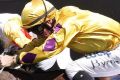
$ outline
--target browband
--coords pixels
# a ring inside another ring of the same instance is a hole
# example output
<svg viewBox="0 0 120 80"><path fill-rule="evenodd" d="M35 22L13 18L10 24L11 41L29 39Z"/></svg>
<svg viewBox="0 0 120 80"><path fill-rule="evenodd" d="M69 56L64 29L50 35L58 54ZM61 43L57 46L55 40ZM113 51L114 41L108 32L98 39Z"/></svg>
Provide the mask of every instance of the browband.
<svg viewBox="0 0 120 80"><path fill-rule="evenodd" d="M48 15L49 13L55 9L55 7L52 7L51 9L46 12L48 13L46 13L45 13L37 18L37 19L30 23L26 25L23 26L29 26L36 23L37 22L46 16L46 14Z"/></svg>

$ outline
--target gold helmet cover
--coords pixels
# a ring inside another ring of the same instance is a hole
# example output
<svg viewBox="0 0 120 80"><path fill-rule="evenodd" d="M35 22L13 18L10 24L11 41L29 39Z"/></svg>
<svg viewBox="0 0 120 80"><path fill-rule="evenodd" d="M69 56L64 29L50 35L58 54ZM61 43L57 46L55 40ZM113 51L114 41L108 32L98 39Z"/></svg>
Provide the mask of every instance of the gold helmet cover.
<svg viewBox="0 0 120 80"><path fill-rule="evenodd" d="M49 2L45 0L32 0L32 1L27 3L24 8L21 15L22 16L23 26L25 28L30 28L36 25L40 24L46 20L52 19L54 16L55 11L56 11L55 7Z"/></svg>

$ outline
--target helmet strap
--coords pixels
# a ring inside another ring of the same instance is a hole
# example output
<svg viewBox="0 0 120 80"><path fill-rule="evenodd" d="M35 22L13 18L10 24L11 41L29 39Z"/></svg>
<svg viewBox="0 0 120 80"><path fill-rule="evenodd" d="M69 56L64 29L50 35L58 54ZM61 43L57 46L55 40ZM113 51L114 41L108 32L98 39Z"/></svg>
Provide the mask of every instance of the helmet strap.
<svg viewBox="0 0 120 80"><path fill-rule="evenodd" d="M47 8L44 0L42 0L45 10L45 15L43 24L46 20L47 16Z"/></svg>

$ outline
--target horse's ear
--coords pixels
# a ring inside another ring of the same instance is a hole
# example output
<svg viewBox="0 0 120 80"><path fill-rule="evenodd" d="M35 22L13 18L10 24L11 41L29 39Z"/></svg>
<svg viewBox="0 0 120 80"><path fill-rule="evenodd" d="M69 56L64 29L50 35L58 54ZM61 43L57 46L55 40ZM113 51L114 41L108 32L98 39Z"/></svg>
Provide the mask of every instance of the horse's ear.
<svg viewBox="0 0 120 80"><path fill-rule="evenodd" d="M36 6L42 3L42 0L32 0L32 5L35 5Z"/></svg>

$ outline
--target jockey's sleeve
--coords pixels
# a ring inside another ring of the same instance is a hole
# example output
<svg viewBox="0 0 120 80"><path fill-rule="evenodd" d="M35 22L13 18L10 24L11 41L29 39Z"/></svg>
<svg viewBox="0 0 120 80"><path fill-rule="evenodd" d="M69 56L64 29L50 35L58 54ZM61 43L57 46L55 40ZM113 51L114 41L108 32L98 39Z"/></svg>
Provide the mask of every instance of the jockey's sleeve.
<svg viewBox="0 0 120 80"><path fill-rule="evenodd" d="M26 30L21 27L22 26L21 17L18 15L16 15L12 17L4 24L4 29L3 27L5 35L10 39L21 48L23 48L25 44L27 44L32 41L32 38Z"/></svg>
<svg viewBox="0 0 120 80"><path fill-rule="evenodd" d="M64 28L58 23L54 29L54 32L46 39L44 43L39 46L35 47L31 50L27 52L22 51L19 56L19 59L20 63L34 63L39 62L43 60L51 57L55 55L60 53L60 52L64 50L64 49L69 43L73 37L77 34L79 30L78 31L77 27L72 26L70 30L66 31L66 29Z"/></svg>

